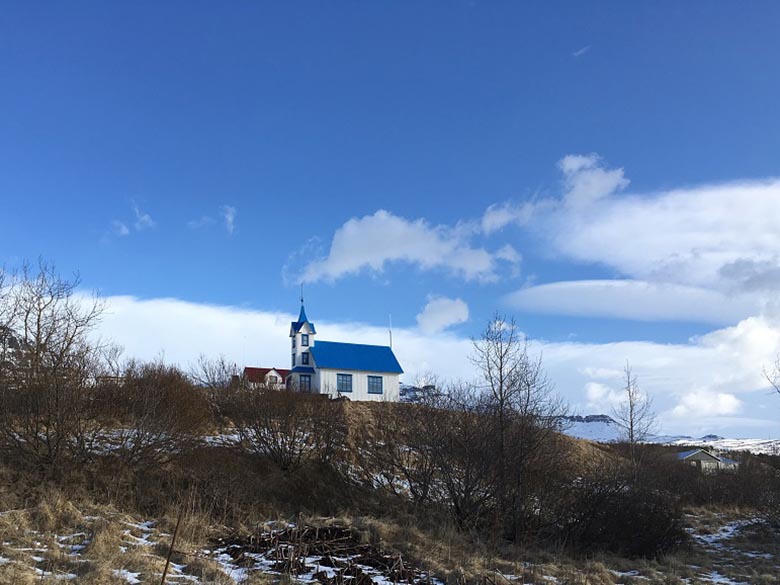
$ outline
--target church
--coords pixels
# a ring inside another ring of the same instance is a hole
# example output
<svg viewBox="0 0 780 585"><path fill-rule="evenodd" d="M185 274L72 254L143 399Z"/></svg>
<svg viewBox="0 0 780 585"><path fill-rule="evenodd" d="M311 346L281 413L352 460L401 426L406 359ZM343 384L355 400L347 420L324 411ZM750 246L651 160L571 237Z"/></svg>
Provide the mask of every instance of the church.
<svg viewBox="0 0 780 585"><path fill-rule="evenodd" d="M354 401L399 401L400 378L403 371L391 347L316 340L317 332L314 324L308 320L302 299L298 321L291 322L289 334L291 342L291 369L286 373L286 386L305 392L327 394L333 397L346 397ZM245 376L248 370L262 370L257 368L245 368ZM270 369L262 369L263 375Z"/></svg>

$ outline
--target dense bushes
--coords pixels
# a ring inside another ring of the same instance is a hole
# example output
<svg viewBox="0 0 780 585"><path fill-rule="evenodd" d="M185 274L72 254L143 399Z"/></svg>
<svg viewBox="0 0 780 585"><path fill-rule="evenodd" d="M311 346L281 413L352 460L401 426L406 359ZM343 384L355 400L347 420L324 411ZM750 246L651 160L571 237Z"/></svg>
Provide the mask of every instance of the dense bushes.
<svg viewBox="0 0 780 585"><path fill-rule="evenodd" d="M563 494L563 507L562 521L546 534L548 538L556 539L567 548L579 552L607 551L629 557L653 557L670 552L686 541L686 534L683 526L681 499L670 492L661 490L633 481L631 470L624 466L606 465L591 471L572 484Z"/></svg>

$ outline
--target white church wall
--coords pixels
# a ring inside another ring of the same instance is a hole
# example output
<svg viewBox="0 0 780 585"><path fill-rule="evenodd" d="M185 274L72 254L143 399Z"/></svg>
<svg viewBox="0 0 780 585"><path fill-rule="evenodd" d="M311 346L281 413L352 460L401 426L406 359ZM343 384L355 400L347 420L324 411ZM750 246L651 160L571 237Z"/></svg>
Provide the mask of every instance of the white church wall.
<svg viewBox="0 0 780 585"><path fill-rule="evenodd" d="M350 374L352 378L352 391L341 394L353 401L399 401L399 374L348 370L339 370L318 368L316 377L317 387L320 393L328 394L332 397L337 397L339 394L337 390L337 374ZM382 380L382 394L369 394L368 389L368 376L380 376Z"/></svg>

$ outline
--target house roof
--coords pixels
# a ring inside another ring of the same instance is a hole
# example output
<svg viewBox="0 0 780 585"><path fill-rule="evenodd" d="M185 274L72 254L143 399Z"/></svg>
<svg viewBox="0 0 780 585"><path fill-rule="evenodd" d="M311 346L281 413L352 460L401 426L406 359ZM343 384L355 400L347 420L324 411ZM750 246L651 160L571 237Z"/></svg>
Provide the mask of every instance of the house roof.
<svg viewBox="0 0 780 585"><path fill-rule="evenodd" d="M701 453L717 461L722 461L722 459L715 455L704 449L698 448L700 449L694 449L677 453L677 458L680 460L684 460Z"/></svg>
<svg viewBox="0 0 780 585"><path fill-rule="evenodd" d="M314 358L316 366L320 368L390 373L404 373L391 348L387 346L382 346L346 343L322 341L318 341L311 347L310 352Z"/></svg>
<svg viewBox="0 0 780 585"><path fill-rule="evenodd" d="M315 372L314 368L310 366L295 366L291 371L292 373L305 374L314 374Z"/></svg>
<svg viewBox="0 0 780 585"><path fill-rule="evenodd" d="M291 335L300 331L304 324L308 324L311 330L311 334L317 334L313 323L309 322L307 318L303 304L301 304L301 307L298 319L299 320L291 322Z"/></svg>
<svg viewBox="0 0 780 585"><path fill-rule="evenodd" d="M245 367L243 373L245 378L249 381L255 383L264 383L266 375L272 371L276 371L284 380L290 374L290 370L272 367L270 368Z"/></svg>

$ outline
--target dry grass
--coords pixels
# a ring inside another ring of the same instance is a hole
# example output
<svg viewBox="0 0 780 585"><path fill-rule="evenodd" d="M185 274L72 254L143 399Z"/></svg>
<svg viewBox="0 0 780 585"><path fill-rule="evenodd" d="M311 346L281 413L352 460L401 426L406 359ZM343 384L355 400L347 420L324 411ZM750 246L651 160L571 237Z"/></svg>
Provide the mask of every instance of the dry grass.
<svg viewBox="0 0 780 585"><path fill-rule="evenodd" d="M421 526L418 518L410 517L401 522L369 517L352 518L346 515L338 518L301 517L296 521L315 525L338 524L351 526L364 542L402 554L404 558L448 584L457 585L490 581L499 585L507 582L504 576L516 576L516 582L544 582L544 577L553 577L562 585L595 585L702 582L701 574L716 570L721 574L759 585L780 585L776 563L780 555L780 547L775 534L759 524L748 526L728 541L729 550L716 554L695 543L690 549L656 560L629 560L604 555L585 559L575 559L553 550L539 550L487 543L465 534L446 524ZM210 538L224 529L211 524L206 513L194 506L172 507L153 523L143 523L143 519L122 513L112 507L72 503L56 492L45 495L34 507L0 513L0 555L9 561L0 565L0 583L26 584L59 582L57 575L78 575L77 582L89 585L106 585L121 582L115 571L125 570L134 574L144 583L157 583L163 569L178 511L183 509L178 542L171 561L182 570L172 569L172 575L189 575L204 583L228 585L234 582L215 560L199 552L208 546ZM716 534L723 525L747 518L742 510L690 510L687 519L695 534ZM245 583L259 585L284 582L277 577L252 572ZM740 551L761 554L746 563ZM70 547L80 543L85 547L75 555ZM185 582L181 576L170 582Z"/></svg>

